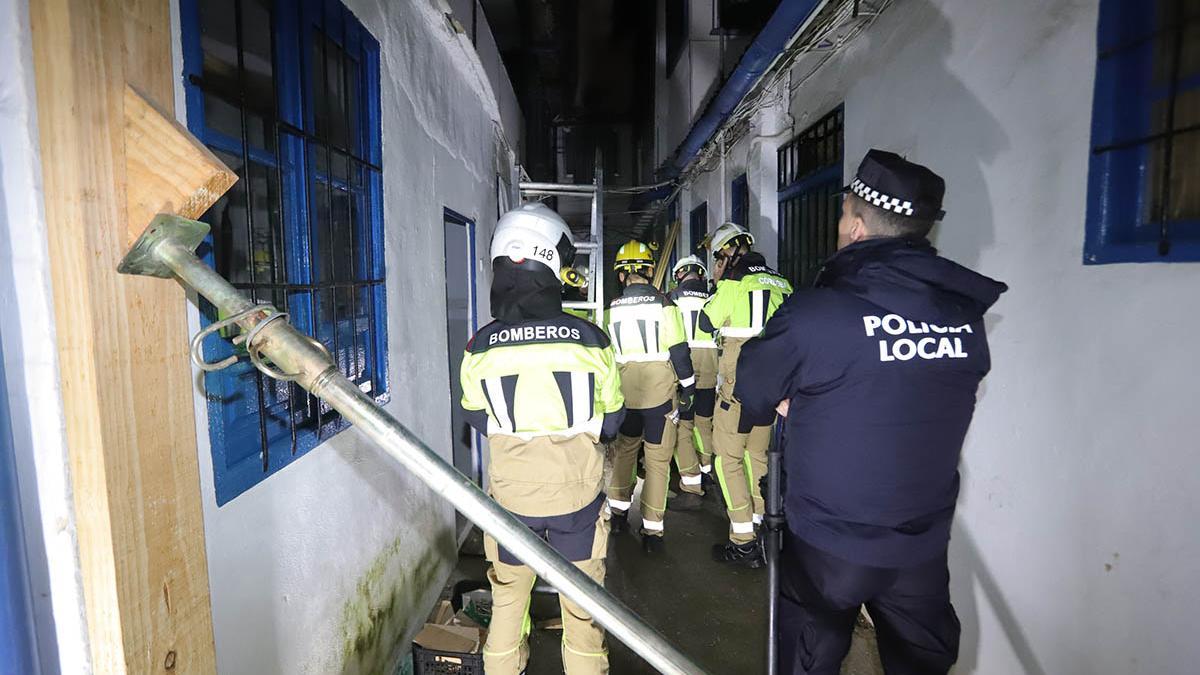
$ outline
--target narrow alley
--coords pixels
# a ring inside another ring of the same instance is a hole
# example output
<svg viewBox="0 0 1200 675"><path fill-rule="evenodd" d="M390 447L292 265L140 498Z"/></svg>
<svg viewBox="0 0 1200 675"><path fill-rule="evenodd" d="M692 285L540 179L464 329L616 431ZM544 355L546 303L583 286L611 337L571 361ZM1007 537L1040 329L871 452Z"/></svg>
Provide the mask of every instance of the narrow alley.
<svg viewBox="0 0 1200 675"><path fill-rule="evenodd" d="M0 0L0 674L401 675L633 674L884 673L1158 675L1195 672L1200 643L1192 634L1200 509L1200 357L1200 0Z"/></svg>

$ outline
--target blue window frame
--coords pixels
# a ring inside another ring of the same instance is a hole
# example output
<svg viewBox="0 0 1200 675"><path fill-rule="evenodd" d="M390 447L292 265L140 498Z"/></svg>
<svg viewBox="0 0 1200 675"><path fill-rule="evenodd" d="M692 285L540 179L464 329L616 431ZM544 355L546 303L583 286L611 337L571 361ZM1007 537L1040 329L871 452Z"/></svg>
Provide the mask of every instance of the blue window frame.
<svg viewBox="0 0 1200 675"><path fill-rule="evenodd" d="M387 397L386 317L384 279L379 89L379 45L346 8L334 0L303 0L275 4L270 0L180 0L188 128L238 174L240 181L203 216L213 230L202 252L207 263L258 301L270 302L290 313L291 323L328 346L342 372L377 401ZM226 503L348 425L335 411L293 384L270 380L245 361L205 377L217 503ZM211 340L204 348L209 359L224 358L236 349L226 340ZM216 319L215 308L202 302L203 322Z"/></svg>
<svg viewBox="0 0 1200 675"><path fill-rule="evenodd" d="M689 215L689 228L691 245L693 253L703 258L705 257L703 252L701 246L708 234L707 213L707 202L703 202L698 206L692 209Z"/></svg>
<svg viewBox="0 0 1200 675"><path fill-rule="evenodd" d="M810 285L825 260L837 250L837 224L840 217L843 170L843 108L839 106L778 149L777 186L779 203L778 210L778 259L780 272L797 287Z"/></svg>
<svg viewBox="0 0 1200 675"><path fill-rule="evenodd" d="M731 221L740 225L748 227L749 211L749 196L747 175L743 173L732 181L731 186Z"/></svg>
<svg viewBox="0 0 1200 675"><path fill-rule="evenodd" d="M1200 3L1190 0L1101 0L1098 28L1097 58L1088 185L1088 204L1084 263L1200 261L1200 193L1194 180L1200 169Z"/></svg>

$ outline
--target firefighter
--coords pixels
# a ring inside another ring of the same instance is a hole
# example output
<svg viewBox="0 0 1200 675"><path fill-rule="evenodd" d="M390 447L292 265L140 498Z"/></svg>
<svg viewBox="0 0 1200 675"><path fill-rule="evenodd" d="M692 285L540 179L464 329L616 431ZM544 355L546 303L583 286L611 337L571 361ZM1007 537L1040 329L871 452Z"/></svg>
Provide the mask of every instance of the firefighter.
<svg viewBox="0 0 1200 675"><path fill-rule="evenodd" d="M849 648L859 607L865 604L876 627L880 655L886 673L946 674L957 659L961 628L949 596L947 552L960 481L958 466L980 383L991 365L983 316L1008 286L939 256L926 237L941 217L946 182L930 169L888 151L869 150L847 190L838 227L838 251L826 261L813 287L793 295L770 323L763 337L745 345L738 367L737 394L746 408L765 415L776 409L786 417L783 493L787 523L780 567L778 648L780 673L836 675Z"/></svg>
<svg viewBox="0 0 1200 675"><path fill-rule="evenodd" d="M704 495L712 485L713 420L717 367L717 346L712 335L699 329L698 322L703 306L710 296L707 269L703 261L691 254L679 260L671 271L676 285L669 297L680 308L696 380L696 392L692 410L681 413L676 446L676 459L681 477L680 489L685 493ZM700 475L694 474L694 467L699 467Z"/></svg>
<svg viewBox="0 0 1200 675"><path fill-rule="evenodd" d="M471 425L489 437L489 492L497 502L546 538L551 546L603 585L608 526L603 492L604 452L596 443L614 438L624 412L617 367L608 337L594 324L562 312L560 270L571 262L575 250L570 230L557 213L535 202L505 213L497 224L490 248L493 267L491 306L495 320L480 330L468 344L461 368L462 406ZM536 574L489 537L485 538L493 603L492 618L483 655L488 675L515 675L524 671L528 657L528 605ZM575 603L560 595L563 622L562 657L567 674L608 673L604 631Z"/></svg>
<svg viewBox="0 0 1200 675"><path fill-rule="evenodd" d="M663 519L666 507L671 458L674 453L677 417L691 407L695 383L689 350L679 309L670 300L651 285L654 263L651 249L643 242L629 241L617 251L614 268L624 293L610 304L607 315L607 328L614 347L627 414L614 446L614 463L608 492L614 532L622 531L625 527L635 485L638 450L644 441L645 451L643 463L645 479L641 495L643 549L649 554L659 554L663 548ZM699 470L696 466L690 474L699 479Z"/></svg>
<svg viewBox="0 0 1200 675"><path fill-rule="evenodd" d="M774 415L755 419L745 412L734 394L737 360L743 344L761 333L767 321L792 291L790 283L767 265L762 255L751 250L755 238L743 227L734 223L724 223L713 232L708 243L714 257L714 277L717 281L716 291L705 305L698 322L700 330L718 335L720 348L717 382L717 404L714 413L713 443L716 457L715 466L730 520L729 541L713 546L713 556L716 561L760 568L764 563L761 548L757 545L756 527L762 520L764 505L758 483L766 470L766 455Z"/></svg>

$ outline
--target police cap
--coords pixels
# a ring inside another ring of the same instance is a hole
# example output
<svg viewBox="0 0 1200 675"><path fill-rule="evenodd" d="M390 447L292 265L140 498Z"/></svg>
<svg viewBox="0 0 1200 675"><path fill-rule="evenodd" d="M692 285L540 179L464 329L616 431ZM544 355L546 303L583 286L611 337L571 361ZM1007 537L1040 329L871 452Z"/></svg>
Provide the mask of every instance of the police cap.
<svg viewBox="0 0 1200 675"><path fill-rule="evenodd" d="M858 167L854 181L842 190L854 194L871 205L905 216L926 220L941 220L946 213L941 208L946 186L944 179L927 167L907 160L897 154L877 149L870 149Z"/></svg>

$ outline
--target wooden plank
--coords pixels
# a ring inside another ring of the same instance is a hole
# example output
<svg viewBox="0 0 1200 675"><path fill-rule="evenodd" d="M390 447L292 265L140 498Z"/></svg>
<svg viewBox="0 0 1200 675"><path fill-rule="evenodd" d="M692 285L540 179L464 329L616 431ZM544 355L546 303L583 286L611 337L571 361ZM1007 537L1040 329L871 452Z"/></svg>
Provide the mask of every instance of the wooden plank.
<svg viewBox="0 0 1200 675"><path fill-rule="evenodd" d="M182 288L160 280L124 277L114 273L130 235L146 225L128 220L160 207L140 191L151 163L126 154L127 81L168 112L172 96L169 7L166 0L30 0L30 8L45 205L71 478L75 496L76 525L92 661L95 673L154 672L212 673L215 668L192 401L193 383L187 361L186 305ZM159 180L179 188L162 203L185 209L187 189L182 176ZM136 104L130 112L137 126L154 121ZM151 139L137 138L131 148Z"/></svg>
<svg viewBox="0 0 1200 675"><path fill-rule="evenodd" d="M126 85L124 99L124 114L125 172L127 177L126 212L126 245L132 245L152 218L159 213L173 213L194 219L198 218L236 182L237 176L210 151L164 111L160 111L131 85Z"/></svg>

